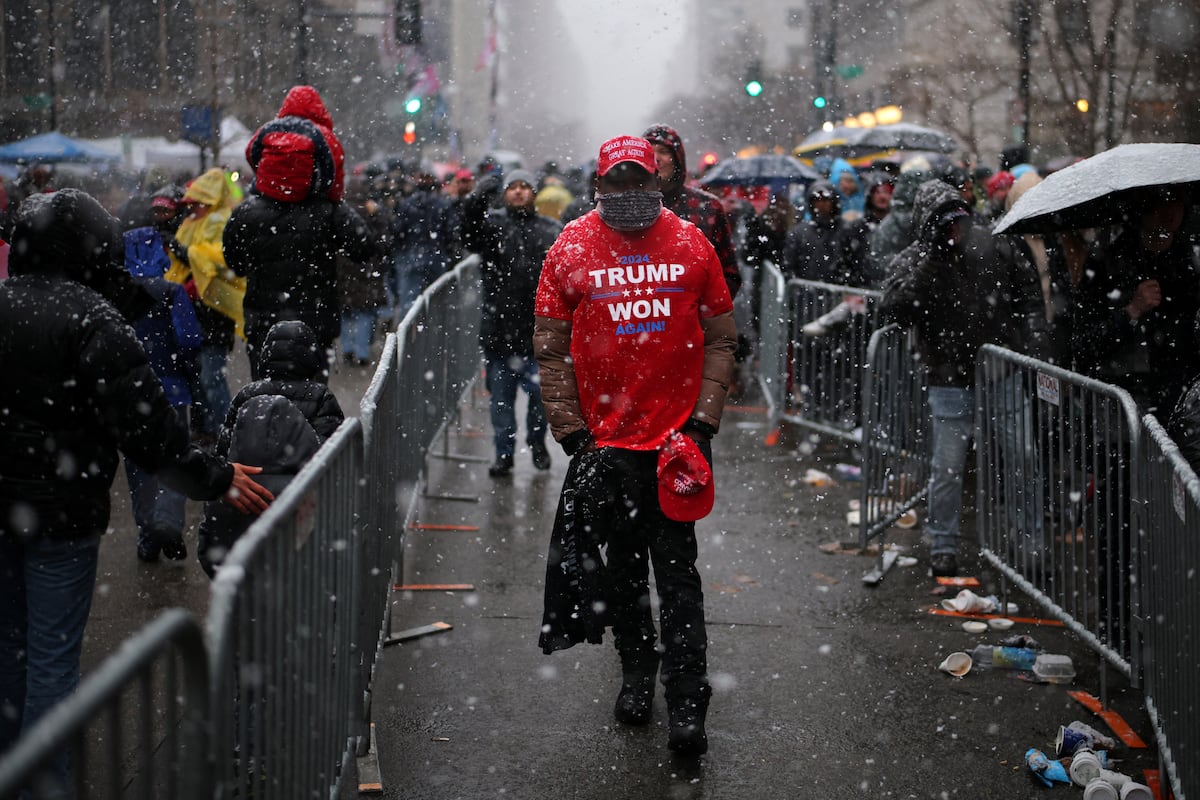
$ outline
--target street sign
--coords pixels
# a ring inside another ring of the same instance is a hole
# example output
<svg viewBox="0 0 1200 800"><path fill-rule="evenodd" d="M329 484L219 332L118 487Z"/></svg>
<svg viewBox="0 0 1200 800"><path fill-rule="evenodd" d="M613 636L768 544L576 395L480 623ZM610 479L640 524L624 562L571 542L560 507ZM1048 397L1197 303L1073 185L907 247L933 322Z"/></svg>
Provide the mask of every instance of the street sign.
<svg viewBox="0 0 1200 800"><path fill-rule="evenodd" d="M220 117L219 109L215 111L211 106L184 106L181 110L182 139L202 147L211 143L219 127Z"/></svg>

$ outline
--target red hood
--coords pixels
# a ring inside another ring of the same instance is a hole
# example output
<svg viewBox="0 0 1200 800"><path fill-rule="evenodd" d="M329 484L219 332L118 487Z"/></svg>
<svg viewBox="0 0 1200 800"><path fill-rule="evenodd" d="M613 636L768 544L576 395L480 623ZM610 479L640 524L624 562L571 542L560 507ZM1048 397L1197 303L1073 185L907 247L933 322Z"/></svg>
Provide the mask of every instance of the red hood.
<svg viewBox="0 0 1200 800"><path fill-rule="evenodd" d="M279 111L278 117L293 116L299 116L331 130L333 129L333 121L318 92L313 86L301 85L292 88L288 93Z"/></svg>

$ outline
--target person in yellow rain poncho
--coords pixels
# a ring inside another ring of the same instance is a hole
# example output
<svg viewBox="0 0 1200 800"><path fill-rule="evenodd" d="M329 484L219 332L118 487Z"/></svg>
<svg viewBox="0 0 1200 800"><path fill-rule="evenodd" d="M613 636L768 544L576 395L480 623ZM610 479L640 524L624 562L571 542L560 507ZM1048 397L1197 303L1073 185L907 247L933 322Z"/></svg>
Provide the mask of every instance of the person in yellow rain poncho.
<svg viewBox="0 0 1200 800"><path fill-rule="evenodd" d="M229 179L222 168L212 168L197 178L187 188L181 202L188 211L168 245L172 266L166 277L186 286L193 300L205 337L200 356L200 392L196 393L199 399L193 408L195 438L206 445L214 443L231 400L226 374L228 355L232 351L235 334L244 338L242 301L245 293L245 278L234 275L226 264L222 248L222 236L232 210L236 204Z"/></svg>

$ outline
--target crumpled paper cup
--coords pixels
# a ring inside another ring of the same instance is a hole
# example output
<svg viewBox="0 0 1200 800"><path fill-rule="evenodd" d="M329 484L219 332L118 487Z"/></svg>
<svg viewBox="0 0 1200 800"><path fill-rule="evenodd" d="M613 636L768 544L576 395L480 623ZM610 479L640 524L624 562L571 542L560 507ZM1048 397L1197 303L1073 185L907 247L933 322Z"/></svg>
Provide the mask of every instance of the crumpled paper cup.
<svg viewBox="0 0 1200 800"><path fill-rule="evenodd" d="M996 610L998 601L993 597L982 597L967 589L962 589L955 598L942 600L942 606L945 610L963 613L990 613Z"/></svg>
<svg viewBox="0 0 1200 800"><path fill-rule="evenodd" d="M972 657L968 653L962 652L955 652L948 655L944 661L939 665L939 669L955 677L963 677L970 671L973 665Z"/></svg>

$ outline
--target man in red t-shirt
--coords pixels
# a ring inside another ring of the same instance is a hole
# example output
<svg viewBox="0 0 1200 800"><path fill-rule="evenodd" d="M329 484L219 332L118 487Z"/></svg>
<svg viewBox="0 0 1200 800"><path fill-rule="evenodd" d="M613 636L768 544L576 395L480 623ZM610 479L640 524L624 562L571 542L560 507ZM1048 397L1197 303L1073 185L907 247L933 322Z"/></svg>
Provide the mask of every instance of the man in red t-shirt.
<svg viewBox="0 0 1200 800"><path fill-rule="evenodd" d="M675 431L692 439L685 445L711 464L710 437L717 432L732 372L736 338L731 298L717 253L699 229L663 208L653 148L647 140L625 135L602 144L596 174L596 209L567 226L547 255L536 295L534 346L541 373L543 399L553 435L573 459L563 486L547 570L546 611L540 643L547 654L583 640L600 641L593 625L611 625L624 673L614 713L620 723L639 725L650 721L655 678L660 666L649 595L649 565L653 563L661 610L662 646L661 672L669 713L669 748L683 755L700 755L708 748L704 724L711 689L707 681L706 636L694 520L704 512L680 514L664 495L659 452ZM602 580L596 578L598 544L608 545ZM711 469L702 464L706 486L711 507ZM592 597L580 597L585 585L600 586ZM584 525L572 524L578 514L585 515Z"/></svg>

